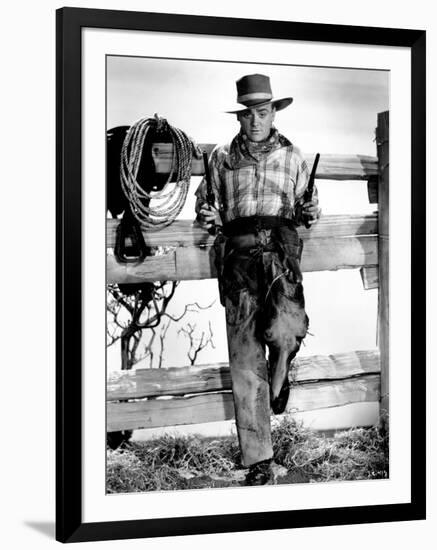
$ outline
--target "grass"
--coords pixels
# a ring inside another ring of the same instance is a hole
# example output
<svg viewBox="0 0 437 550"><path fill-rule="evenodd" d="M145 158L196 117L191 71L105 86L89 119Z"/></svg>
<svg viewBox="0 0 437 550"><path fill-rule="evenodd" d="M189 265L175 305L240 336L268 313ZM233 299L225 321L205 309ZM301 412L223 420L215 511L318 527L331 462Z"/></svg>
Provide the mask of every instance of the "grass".
<svg viewBox="0 0 437 550"><path fill-rule="evenodd" d="M236 437L209 439L191 436L166 436L145 442L130 442L116 450L107 449L107 489L108 493L156 491L237 486L242 484L246 473L240 464L240 453ZM338 432L329 437L325 434L307 429L291 420L283 419L273 427L272 433L275 461L280 467L281 474L277 479L277 483L316 482L347 480L380 479L388 477L388 435L375 427L354 429Z"/></svg>

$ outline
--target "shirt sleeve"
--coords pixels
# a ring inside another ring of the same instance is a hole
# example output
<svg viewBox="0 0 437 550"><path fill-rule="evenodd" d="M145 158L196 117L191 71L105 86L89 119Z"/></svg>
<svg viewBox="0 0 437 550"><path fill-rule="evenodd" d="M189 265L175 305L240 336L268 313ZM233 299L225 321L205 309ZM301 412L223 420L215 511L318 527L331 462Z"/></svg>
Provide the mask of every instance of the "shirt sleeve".
<svg viewBox="0 0 437 550"><path fill-rule="evenodd" d="M211 153L208 163L211 177L212 188L215 198L215 202L214 206L218 209L220 209L220 178L219 171L218 148L217 146ZM195 192L196 198L195 211L197 215L204 204L207 204L207 185L206 176L204 176L201 181Z"/></svg>

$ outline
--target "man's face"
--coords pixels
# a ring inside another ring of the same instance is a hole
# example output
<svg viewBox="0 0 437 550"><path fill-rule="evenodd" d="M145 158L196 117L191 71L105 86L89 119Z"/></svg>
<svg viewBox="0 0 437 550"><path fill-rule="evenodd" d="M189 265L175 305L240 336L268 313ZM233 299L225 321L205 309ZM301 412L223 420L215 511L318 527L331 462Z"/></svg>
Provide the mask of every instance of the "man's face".
<svg viewBox="0 0 437 550"><path fill-rule="evenodd" d="M242 131L251 141L258 142L266 140L269 136L275 115L275 110L271 104L265 106L252 109L248 109L237 115L241 126Z"/></svg>

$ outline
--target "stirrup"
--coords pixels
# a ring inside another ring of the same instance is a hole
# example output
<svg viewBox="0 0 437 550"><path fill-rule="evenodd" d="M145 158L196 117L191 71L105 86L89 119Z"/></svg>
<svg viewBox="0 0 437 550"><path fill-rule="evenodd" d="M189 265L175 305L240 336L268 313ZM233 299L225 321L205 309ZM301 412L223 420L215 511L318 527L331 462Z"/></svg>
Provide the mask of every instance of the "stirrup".
<svg viewBox="0 0 437 550"><path fill-rule="evenodd" d="M114 250L114 254L118 261L122 263L138 263L143 261L149 252L149 248L146 246L139 222L134 217L129 208L127 209L124 214L122 219L116 230L116 240Z"/></svg>

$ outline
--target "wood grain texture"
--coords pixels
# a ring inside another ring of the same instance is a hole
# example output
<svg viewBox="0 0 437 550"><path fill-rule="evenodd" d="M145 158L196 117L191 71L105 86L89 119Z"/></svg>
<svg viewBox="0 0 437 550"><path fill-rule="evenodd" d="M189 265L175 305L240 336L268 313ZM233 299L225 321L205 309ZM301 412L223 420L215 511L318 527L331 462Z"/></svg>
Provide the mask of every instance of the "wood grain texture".
<svg viewBox="0 0 437 550"><path fill-rule="evenodd" d="M194 280L216 278L216 272L214 262L214 249L208 245L204 247L178 247L161 256L148 257L141 264L119 264L111 253L107 255L107 283L135 283L164 280ZM361 237L325 238L310 238L304 244L301 265L304 272L358 268L362 266L377 265L378 261L378 240L376 236L359 236Z"/></svg>
<svg viewBox="0 0 437 550"><path fill-rule="evenodd" d="M323 381L312 383L293 386L290 395L286 410L287 412L298 411L300 412L339 406L353 403L378 401L380 397L380 375L365 375L349 380L336 380L331 382Z"/></svg>
<svg viewBox="0 0 437 550"><path fill-rule="evenodd" d="M381 354L381 420L383 424L388 422L389 410L389 298L389 255L390 251L389 240L389 118L389 112L378 113L378 125L376 133L377 148L379 161L379 186L378 190L380 219L379 224L379 290L378 313L378 343Z"/></svg>
<svg viewBox="0 0 437 550"><path fill-rule="evenodd" d="M176 261L175 252L168 252L166 255L149 257L143 262L136 264L131 264L119 263L112 254L107 254L107 284L116 283L139 283L148 281L177 280Z"/></svg>
<svg viewBox="0 0 437 550"><path fill-rule="evenodd" d="M213 365L202 365L191 367L177 367L162 369L140 369L128 371L118 371L109 373L107 384L107 400L112 401L169 395L183 395L189 393L198 393L231 390L231 377L228 363L218 363ZM379 355L378 350L361 350L324 356L320 355L296 358L290 371L290 379L293 383L312 382L323 380L345 379L365 374L380 372Z"/></svg>
<svg viewBox="0 0 437 550"><path fill-rule="evenodd" d="M339 237L373 235L378 234L378 217L376 213L369 215L337 215L323 216L310 230L300 226L298 230L304 241L320 237ZM160 229L151 229L143 230L143 234L146 244L153 247L162 246L168 246L183 247L212 245L214 238L207 231L191 220L177 220L167 227ZM115 244L116 229L119 223L117 219L107 219L107 248L113 248Z"/></svg>
<svg viewBox="0 0 437 550"><path fill-rule="evenodd" d="M317 179L352 180L366 180L370 177L378 174L378 169L377 158L371 156L359 155L341 155L321 153L317 173ZM173 152L173 145L169 143L156 143L152 145L152 156L154 160L156 172L161 173L169 173L171 169ZM203 175L204 171L203 158L193 158L192 165L192 175ZM315 157L315 153L303 153L311 171L313 162ZM205 149L209 155L215 145L210 144L199 144L200 149Z"/></svg>
<svg viewBox="0 0 437 550"><path fill-rule="evenodd" d="M187 396L168 399L156 399L128 402L109 402L107 406L107 431L131 430L135 429L192 424L234 419L233 397L231 392ZM330 407L335 407L353 403L379 401L380 376L376 374L359 376L353 379L316 382L293 386L286 411L290 413L297 411L301 412Z"/></svg>

